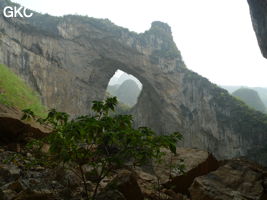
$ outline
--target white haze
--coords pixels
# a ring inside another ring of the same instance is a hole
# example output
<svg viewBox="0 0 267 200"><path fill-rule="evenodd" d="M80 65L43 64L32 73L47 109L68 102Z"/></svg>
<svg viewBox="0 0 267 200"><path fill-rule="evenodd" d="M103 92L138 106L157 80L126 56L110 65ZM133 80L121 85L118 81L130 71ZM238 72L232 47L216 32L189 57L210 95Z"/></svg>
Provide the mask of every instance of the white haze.
<svg viewBox="0 0 267 200"><path fill-rule="evenodd" d="M124 81L129 79L135 81L139 88L140 89L142 90L142 86L143 87L141 82L134 76L130 74L128 74L120 70L117 70L113 76L110 80L108 84L109 85L121 85Z"/></svg>

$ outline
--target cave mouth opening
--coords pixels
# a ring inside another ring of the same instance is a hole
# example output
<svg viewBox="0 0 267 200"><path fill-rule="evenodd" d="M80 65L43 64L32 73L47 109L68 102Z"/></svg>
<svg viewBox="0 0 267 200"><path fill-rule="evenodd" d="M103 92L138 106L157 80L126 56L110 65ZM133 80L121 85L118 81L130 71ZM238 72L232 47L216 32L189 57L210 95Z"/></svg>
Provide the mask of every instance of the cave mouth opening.
<svg viewBox="0 0 267 200"><path fill-rule="evenodd" d="M123 71L119 69L118 69L110 79L106 91L106 96L108 97L112 96L116 96L119 102L117 108L117 112L122 113L126 113L132 109L137 103L138 102L138 98L143 88L143 84L134 76Z"/></svg>

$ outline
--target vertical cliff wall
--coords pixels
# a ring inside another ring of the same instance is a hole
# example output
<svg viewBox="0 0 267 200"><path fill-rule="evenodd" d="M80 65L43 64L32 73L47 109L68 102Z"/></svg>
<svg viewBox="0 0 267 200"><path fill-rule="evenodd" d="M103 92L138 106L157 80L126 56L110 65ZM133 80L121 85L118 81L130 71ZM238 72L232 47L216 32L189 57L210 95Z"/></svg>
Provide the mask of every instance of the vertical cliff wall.
<svg viewBox="0 0 267 200"><path fill-rule="evenodd" d="M258 156L256 160L266 163L265 152L265 142L267 138L267 117L261 113L251 110L228 94L225 90L219 88L206 79L187 69L177 48L172 38L171 29L166 23L154 22L149 30L141 34L137 34L121 27L114 25L110 21L77 16L53 17L36 13L33 17L28 19L15 18L11 19L0 15L0 62L7 65L28 82L42 96L44 104L75 115L88 113L92 100L98 100L103 99L108 82L118 68L137 77L143 83L143 89L138 102L132 111L137 126L148 126L162 134L178 130L185 136L181 145L209 150L219 158L226 158L244 156L255 159L255 151ZM0 9L7 5L7 1L0 1Z"/></svg>

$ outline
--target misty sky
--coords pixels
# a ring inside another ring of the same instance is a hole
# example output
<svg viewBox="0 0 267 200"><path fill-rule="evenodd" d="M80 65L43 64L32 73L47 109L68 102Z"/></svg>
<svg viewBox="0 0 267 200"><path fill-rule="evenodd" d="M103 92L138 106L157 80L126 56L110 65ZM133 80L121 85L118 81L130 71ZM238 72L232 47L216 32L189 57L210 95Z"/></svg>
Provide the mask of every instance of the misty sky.
<svg viewBox="0 0 267 200"><path fill-rule="evenodd" d="M263 58L260 52L251 22L247 0L162 0L78 0L72 1L60 0L12 0L26 7L42 13L48 13L52 15L77 14L85 15L98 18L107 18L116 24L127 28L136 32L143 32L149 29L152 21L162 21L168 23L172 28L174 39L179 49L188 68L200 74L216 84L223 85L239 85L267 87L267 59Z"/></svg>

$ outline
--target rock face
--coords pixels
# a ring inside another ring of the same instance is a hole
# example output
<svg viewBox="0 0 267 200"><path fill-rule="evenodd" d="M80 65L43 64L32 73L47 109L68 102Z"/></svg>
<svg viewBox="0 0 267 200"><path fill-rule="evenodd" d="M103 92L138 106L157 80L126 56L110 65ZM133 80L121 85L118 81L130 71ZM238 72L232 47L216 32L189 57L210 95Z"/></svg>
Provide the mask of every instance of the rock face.
<svg viewBox="0 0 267 200"><path fill-rule="evenodd" d="M251 151L256 152L261 157L257 160L267 164L263 149L267 138L267 131L266 116L255 111L251 112L233 98L224 90L211 83L206 79L192 72L186 68L179 51L173 41L171 29L166 23L154 22L149 30L141 34L137 34L112 24L110 21L78 16L53 17L34 13L33 18L6 18L0 15L0 62L8 66L28 82L43 97L43 101L47 106L76 115L88 113L92 100L99 100L103 98L109 81L118 68L137 77L144 84L138 102L132 111L136 126L147 126L162 134L174 131L179 131L184 134L183 146L194 147L210 151L218 158L227 158L239 156L249 156ZM3 0L0 4L0 10L7 5L7 1Z"/></svg>
<svg viewBox="0 0 267 200"><path fill-rule="evenodd" d="M206 175L201 177L196 178L193 184L190 188L190 195L192 200L230 200L234 199L251 200L261 200L267 198L266 183L266 171L259 167L245 161L237 160L231 160L217 170Z"/></svg>
<svg viewBox="0 0 267 200"><path fill-rule="evenodd" d="M248 4L249 2L251 16L254 30L256 34L260 48L264 57L267 58L267 0L257 0L259 1L253 0L248 0Z"/></svg>

